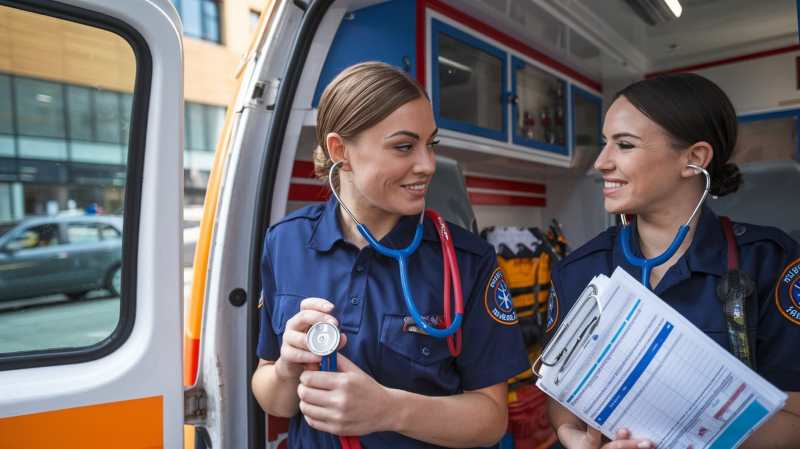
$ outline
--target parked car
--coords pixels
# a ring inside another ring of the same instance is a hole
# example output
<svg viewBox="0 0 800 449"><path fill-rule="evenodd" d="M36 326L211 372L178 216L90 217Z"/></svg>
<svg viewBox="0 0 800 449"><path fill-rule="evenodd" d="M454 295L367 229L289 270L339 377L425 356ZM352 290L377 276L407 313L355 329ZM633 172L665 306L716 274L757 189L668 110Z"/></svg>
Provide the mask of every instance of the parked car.
<svg viewBox="0 0 800 449"><path fill-rule="evenodd" d="M105 289L115 296L120 294L121 257L123 219L118 216L77 215L79 216L66 216L32 217L0 227L0 301L63 293L72 299L80 298L93 289Z"/></svg>

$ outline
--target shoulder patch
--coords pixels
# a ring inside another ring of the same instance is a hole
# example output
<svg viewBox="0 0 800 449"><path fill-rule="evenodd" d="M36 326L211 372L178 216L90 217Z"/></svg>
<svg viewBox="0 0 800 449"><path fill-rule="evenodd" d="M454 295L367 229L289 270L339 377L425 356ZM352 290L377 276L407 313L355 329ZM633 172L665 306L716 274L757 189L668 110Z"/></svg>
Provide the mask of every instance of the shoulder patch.
<svg viewBox="0 0 800 449"><path fill-rule="evenodd" d="M785 269L779 278L775 290L775 302L778 309L782 316L795 325L800 325L800 257L789 264Z"/></svg>
<svg viewBox="0 0 800 449"><path fill-rule="evenodd" d="M518 320L513 304L511 293L506 283L501 269L498 266L493 272L487 283L484 294L484 301L485 309L489 316L495 321L504 325L512 325L517 324Z"/></svg>
<svg viewBox="0 0 800 449"><path fill-rule="evenodd" d="M554 286L551 286L550 291L548 297L547 306L547 310L546 333L552 332L556 327L558 323L559 313L559 302L558 298L557 293Z"/></svg>

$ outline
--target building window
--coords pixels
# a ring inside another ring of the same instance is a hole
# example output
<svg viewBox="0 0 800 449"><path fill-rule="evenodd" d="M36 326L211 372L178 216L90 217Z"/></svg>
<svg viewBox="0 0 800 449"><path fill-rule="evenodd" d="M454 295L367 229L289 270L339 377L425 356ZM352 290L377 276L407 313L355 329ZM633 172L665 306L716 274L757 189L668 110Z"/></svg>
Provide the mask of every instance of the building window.
<svg viewBox="0 0 800 449"><path fill-rule="evenodd" d="M16 111L20 134L28 136L59 138L65 138L64 111L63 92L62 85L47 81L25 78L16 78L15 85Z"/></svg>
<svg viewBox="0 0 800 449"><path fill-rule="evenodd" d="M0 134L13 134L13 130L11 92L10 78L6 75L0 74Z"/></svg>
<svg viewBox="0 0 800 449"><path fill-rule="evenodd" d="M76 86L67 86L67 101L69 128L70 137L73 139L92 141L94 133L93 128L91 100L91 93L88 88Z"/></svg>
<svg viewBox="0 0 800 449"><path fill-rule="evenodd" d="M181 17L183 25L183 31L186 36L198 38L219 43L221 42L220 34L220 9L218 0L172 0Z"/></svg>
<svg viewBox="0 0 800 449"><path fill-rule="evenodd" d="M224 120L225 112L225 108L223 107L187 102L185 108L185 146L187 150L194 151L214 152Z"/></svg>

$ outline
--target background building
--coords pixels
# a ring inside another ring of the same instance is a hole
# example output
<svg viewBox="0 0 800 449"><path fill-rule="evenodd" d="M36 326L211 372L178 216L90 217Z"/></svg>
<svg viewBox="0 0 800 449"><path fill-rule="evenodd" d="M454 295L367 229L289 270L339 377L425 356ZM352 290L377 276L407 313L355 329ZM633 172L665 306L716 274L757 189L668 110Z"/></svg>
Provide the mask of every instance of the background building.
<svg viewBox="0 0 800 449"><path fill-rule="evenodd" d="M135 64L130 46L121 38L110 38L107 32L9 8L0 10L0 222L19 219L27 215L52 214L69 209L84 209L96 204L103 211L113 213L121 209L124 194L128 131ZM235 90L234 72L247 47L264 2L256 0L173 0L184 25L185 75L185 139L184 158L185 200L189 205L202 203L214 150L225 115L225 109Z"/></svg>

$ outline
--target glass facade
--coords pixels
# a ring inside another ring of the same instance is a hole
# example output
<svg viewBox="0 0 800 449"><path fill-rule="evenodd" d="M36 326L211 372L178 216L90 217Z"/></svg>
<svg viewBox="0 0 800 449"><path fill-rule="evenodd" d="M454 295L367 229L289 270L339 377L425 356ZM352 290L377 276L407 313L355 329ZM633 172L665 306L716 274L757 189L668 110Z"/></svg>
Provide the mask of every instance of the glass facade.
<svg viewBox="0 0 800 449"><path fill-rule="evenodd" d="M220 3L216 0L173 0L173 3L180 15L183 26L183 31L186 36L193 37L214 42L221 43L220 10Z"/></svg>
<svg viewBox="0 0 800 449"><path fill-rule="evenodd" d="M59 208L65 208L70 199L103 204L106 210L117 210L122 204L130 118L132 109L132 95L127 93L0 73L0 182L17 184L24 188L22 209L16 212L9 208L0 214L0 222L31 214L47 213L55 197ZM203 193L225 114L225 107L187 102L185 112L185 165L189 179L198 181L187 184L187 192L196 197Z"/></svg>

